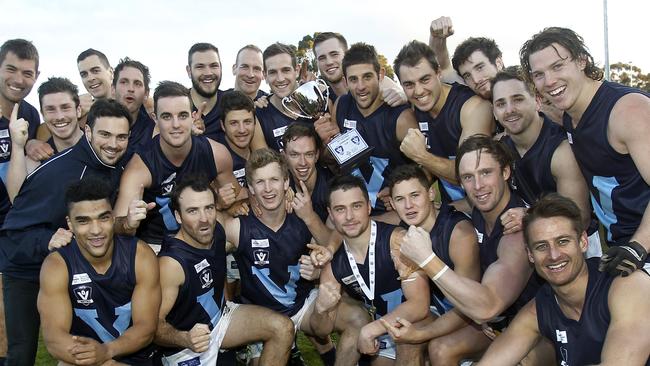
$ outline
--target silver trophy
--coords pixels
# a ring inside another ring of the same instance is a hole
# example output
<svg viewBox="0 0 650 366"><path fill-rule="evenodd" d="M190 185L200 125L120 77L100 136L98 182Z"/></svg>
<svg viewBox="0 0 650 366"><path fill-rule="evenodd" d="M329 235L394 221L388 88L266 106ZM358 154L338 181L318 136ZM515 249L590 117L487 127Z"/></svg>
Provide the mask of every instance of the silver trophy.
<svg viewBox="0 0 650 366"><path fill-rule="evenodd" d="M288 96L282 99L282 105L293 117L300 118L311 119L315 120L328 110L328 102L329 92L327 84L321 79L307 82L296 89Z"/></svg>
<svg viewBox="0 0 650 366"><path fill-rule="evenodd" d="M288 96L282 99L282 104L286 111L297 118L316 120L322 116L328 109L328 102L329 92L327 84L321 79L306 82L295 90ZM327 145L328 149L337 162L342 171L348 171L355 167L367 159L373 149L366 142L356 128L352 128L341 134L336 135Z"/></svg>

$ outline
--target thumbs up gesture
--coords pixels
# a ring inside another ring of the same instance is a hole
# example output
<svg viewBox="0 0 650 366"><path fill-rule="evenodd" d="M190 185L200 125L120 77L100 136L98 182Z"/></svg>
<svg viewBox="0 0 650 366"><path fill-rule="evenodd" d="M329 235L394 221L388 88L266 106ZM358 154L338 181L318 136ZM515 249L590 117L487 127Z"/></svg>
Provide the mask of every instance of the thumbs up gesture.
<svg viewBox="0 0 650 366"><path fill-rule="evenodd" d="M12 144L16 146L24 149L28 138L28 132L29 122L21 118L19 120L18 115L19 103L16 103L11 114L9 121L9 127Z"/></svg>

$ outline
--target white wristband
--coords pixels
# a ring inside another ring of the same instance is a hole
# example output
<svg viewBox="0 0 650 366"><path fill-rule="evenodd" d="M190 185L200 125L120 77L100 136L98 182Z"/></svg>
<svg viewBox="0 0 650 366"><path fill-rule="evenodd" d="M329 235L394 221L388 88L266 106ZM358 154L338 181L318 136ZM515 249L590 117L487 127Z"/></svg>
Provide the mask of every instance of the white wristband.
<svg viewBox="0 0 650 366"><path fill-rule="evenodd" d="M433 251L432 254L425 259L420 263L417 265L421 268L424 268L428 263L436 257L436 255Z"/></svg>
<svg viewBox="0 0 650 366"><path fill-rule="evenodd" d="M449 268L446 264L432 279L433 281L437 281Z"/></svg>

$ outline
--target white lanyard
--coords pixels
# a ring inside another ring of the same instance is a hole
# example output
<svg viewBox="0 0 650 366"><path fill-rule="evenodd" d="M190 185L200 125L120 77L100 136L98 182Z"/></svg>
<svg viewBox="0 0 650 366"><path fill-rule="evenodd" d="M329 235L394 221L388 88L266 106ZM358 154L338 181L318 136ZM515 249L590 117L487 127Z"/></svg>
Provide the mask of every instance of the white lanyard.
<svg viewBox="0 0 650 366"><path fill-rule="evenodd" d="M348 248L347 244L344 240L344 246L352 272L363 292L370 301L374 301L375 283L375 247L377 232L377 226L375 222L371 220L371 232L368 250L369 272L369 280L370 288L366 283L360 273L355 259L354 257Z"/></svg>

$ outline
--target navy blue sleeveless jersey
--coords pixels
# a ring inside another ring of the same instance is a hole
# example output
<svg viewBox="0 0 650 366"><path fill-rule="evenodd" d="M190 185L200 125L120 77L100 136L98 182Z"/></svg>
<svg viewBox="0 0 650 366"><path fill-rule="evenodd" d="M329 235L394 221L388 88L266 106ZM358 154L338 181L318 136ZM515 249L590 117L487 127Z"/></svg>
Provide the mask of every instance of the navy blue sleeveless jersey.
<svg viewBox="0 0 650 366"><path fill-rule="evenodd" d="M263 96L267 96L267 98L269 94L266 92L260 89L258 89L255 97L253 100L255 101L261 97ZM234 91L234 88L231 88L227 90L223 93Z"/></svg>
<svg viewBox="0 0 650 366"><path fill-rule="evenodd" d="M312 236L304 222L294 214L288 214L281 228L276 232L269 228L254 215L240 216L240 227L238 247L234 254L241 277L241 297L243 302L263 306L289 316L296 314L302 307L306 298L313 287L313 283L302 278L299 273L299 260L302 255L307 255L309 251L306 245L311 241Z"/></svg>
<svg viewBox="0 0 650 366"><path fill-rule="evenodd" d="M511 186L526 203L531 204L535 202L545 194L552 192L557 192L557 186L551 170L551 163L553 155L560 144L567 138L564 129L544 116L542 128L537 139L523 157L518 152L514 143L510 137L506 135L501 139L510 149L515 160L513 166L513 177Z"/></svg>
<svg viewBox="0 0 650 366"><path fill-rule="evenodd" d="M497 250L501 239L503 235L503 227L499 218L497 219L491 232L487 235L486 223L480 211L474 207L472 214L472 222L477 233L479 246L479 250L481 269L482 274L493 263L498 260ZM526 286L522 292L512 305L500 315L505 317L506 321L499 324L497 326L493 325L496 329L505 327L509 322L524 305L534 297L542 281L534 271ZM516 194L511 192L510 200L507 205L498 217L510 208L521 207L525 207L524 202Z"/></svg>
<svg viewBox="0 0 650 366"><path fill-rule="evenodd" d="M399 150L400 143L397 139L396 132L397 121L402 112L409 107L405 106L391 107L384 103L368 117L364 117L359 110L353 97L349 93L339 97L336 109L336 120L342 134L354 128L359 132L368 145L374 148L368 162L363 163L357 168L353 170L352 174L361 177L364 181L368 190L370 201L373 208L373 215L385 212L385 208L382 201L377 199L377 193L387 186L387 178L395 167L408 163L408 159Z"/></svg>
<svg viewBox="0 0 650 366"><path fill-rule="evenodd" d="M47 247L51 237L57 229L67 227L66 217L65 190L70 183L91 175L100 177L117 189L123 169L123 159L115 166L109 166L100 161L90 146L86 138L82 137L76 145L45 161L30 174L26 178L15 200L12 208L6 216L0 237L0 261L3 272L12 276L37 281L42 262L49 253Z"/></svg>
<svg viewBox="0 0 650 366"><path fill-rule="evenodd" d="M268 106L261 108L255 108L255 113L258 120L268 147L277 151L282 151L284 148L281 140L285 132L289 125L295 122L310 123L313 122L309 119L300 118L294 119L286 115L270 102L270 95Z"/></svg>
<svg viewBox="0 0 650 366"><path fill-rule="evenodd" d="M568 366L577 365L585 365L600 364L602 350L611 319L608 304L608 296L610 287L614 279L605 272L598 271L599 258L589 258L586 264L588 268L588 281L583 308L578 321L566 317L559 306L554 293L550 285L546 284L541 287L535 298L539 332L554 344L557 363ZM645 363L650 366L650 361Z"/></svg>
<svg viewBox="0 0 650 366"><path fill-rule="evenodd" d="M421 111L415 107L415 113L419 126L420 131L426 136L427 148L430 153L436 156L451 159L455 159L456 153L462 132L461 119L461 110L466 101L476 94L467 86L457 83L453 83L444 105L435 119L428 111ZM447 203L464 198L466 193L460 186L452 184L445 180L440 179L440 183L442 184L441 197L443 203Z"/></svg>
<svg viewBox="0 0 650 366"><path fill-rule="evenodd" d="M338 96L334 90L331 86L328 86L328 99L333 103L335 103L338 97Z"/></svg>
<svg viewBox="0 0 650 366"><path fill-rule="evenodd" d="M183 269L185 280L179 290L175 303L166 317L166 321L176 329L182 331L188 331L196 324L206 324L213 330L220 319L225 302L223 291L223 286L226 275L225 233L223 228L218 222L215 229L212 247L208 249L202 249L196 248L174 237L164 237L159 257L167 256L177 261ZM165 354L170 355L182 350L178 349L166 349Z"/></svg>
<svg viewBox="0 0 650 366"><path fill-rule="evenodd" d="M241 156L233 150L225 134L222 136L215 140L224 145L228 150L232 159L233 165L233 174L241 187L247 188L247 183L245 173L245 168L247 160Z"/></svg>
<svg viewBox="0 0 650 366"><path fill-rule="evenodd" d="M317 178L313 189L311 193L312 208L324 223L326 221L329 214L327 210L327 202L329 194L328 183L332 176L329 170L316 164L316 170ZM298 192L295 180L291 178L290 185L294 192Z"/></svg>
<svg viewBox="0 0 650 366"><path fill-rule="evenodd" d="M156 208L148 213L146 219L141 222L136 235L149 244L161 244L163 237L176 232L179 227L174 215L169 206L171 193L177 180L188 174L201 174L211 181L215 179L217 174L212 148L208 139L202 136L192 136L192 148L180 167L173 165L165 156L161 149L159 135L154 138L151 148L138 154L142 159L151 174L152 180L150 187L145 188L143 198L145 202L156 202Z"/></svg>
<svg viewBox="0 0 650 366"><path fill-rule="evenodd" d="M4 221L4 219L11 206L8 196L5 185L9 163L11 156L11 141L9 127L9 119L0 114L0 226ZM24 100L20 102L18 112L18 118L22 118L29 122L28 131L28 140L36 137L37 130L40 123L40 117L38 111L30 104ZM9 116L12 111L5 111L5 114Z"/></svg>
<svg viewBox="0 0 650 366"><path fill-rule="evenodd" d="M131 300L136 283L135 268L135 262L137 246L137 237L114 236L112 259L110 266L105 274L98 274L93 267L84 257L74 239L69 245L59 248L58 252L64 259L67 267L70 283L68 288L73 314L70 334L91 338L101 343L108 343L120 337L129 327L133 325L131 317ZM140 365L151 364L152 347L148 346L133 354L117 358L117 361L129 364Z"/></svg>
<svg viewBox="0 0 650 366"><path fill-rule="evenodd" d="M221 122L223 109L221 103L222 97L225 92L222 90L218 89L216 94L217 98L217 102L213 108L206 114L202 116L204 121L205 129L203 136L207 137L216 141L218 141L217 139L223 137L224 132L221 126ZM198 110L193 101L191 101L192 105L192 111L194 112Z"/></svg>
<svg viewBox="0 0 650 366"><path fill-rule="evenodd" d="M403 294L398 274L390 254L390 237L397 226L376 221L377 227L377 234L375 246L375 284L374 299L370 300L363 292L352 271L344 246L340 247L335 253L331 262L333 275L347 293L352 297L363 302L367 309L375 305L377 318L384 316L392 311L400 304L406 300ZM370 287L369 278L369 256L367 254L363 264L357 263L359 272L367 286Z"/></svg>
<svg viewBox="0 0 650 366"><path fill-rule="evenodd" d="M627 243L640 224L646 207L650 200L650 187L643 179L629 154L621 154L615 151L608 141L607 130L611 111L618 100L625 95L631 93L641 93L650 98L650 95L638 89L604 81L597 91L575 129L570 116L564 113L564 127L567 132L574 154L590 189L593 208L600 221L607 228L607 240L609 245L622 245Z"/></svg>
<svg viewBox="0 0 650 366"><path fill-rule="evenodd" d="M150 145L153 141L152 137L155 126L155 123L144 106L141 106L138 113L136 121L131 125L128 146L129 157L135 152L144 151L150 148Z"/></svg>

